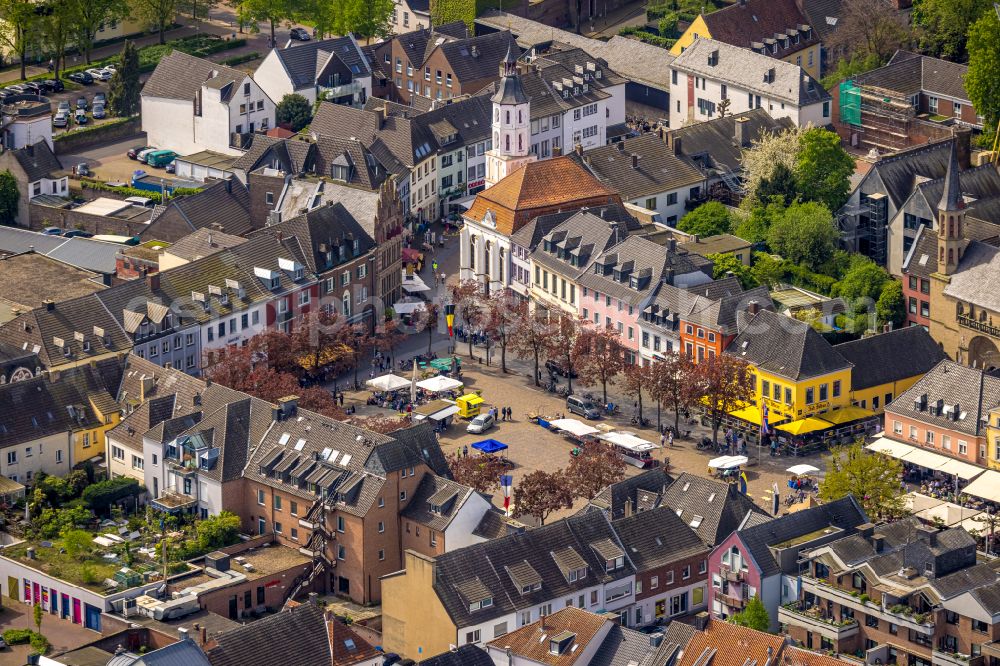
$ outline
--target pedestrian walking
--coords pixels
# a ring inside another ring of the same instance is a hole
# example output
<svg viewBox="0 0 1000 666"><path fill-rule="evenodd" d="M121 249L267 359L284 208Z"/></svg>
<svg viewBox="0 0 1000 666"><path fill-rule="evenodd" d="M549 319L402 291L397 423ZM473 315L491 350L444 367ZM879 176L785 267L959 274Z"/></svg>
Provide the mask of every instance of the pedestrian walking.
<svg viewBox="0 0 1000 666"><path fill-rule="evenodd" d="M432 269L435 274L437 274L438 268L438 263L436 259L432 261Z"/></svg>
<svg viewBox="0 0 1000 666"><path fill-rule="evenodd" d="M344 403L344 396L343 392L340 392L338 396L340 406L343 407Z"/></svg>
<svg viewBox="0 0 1000 666"><path fill-rule="evenodd" d="M468 446L466 445L464 446L463 447L463 452L462 450L463 457L467 457L468 455Z"/></svg>
<svg viewBox="0 0 1000 666"><path fill-rule="evenodd" d="M661 448L665 446L666 440L666 436L662 433L661 432L660 440L660 444Z"/></svg>
<svg viewBox="0 0 1000 666"><path fill-rule="evenodd" d="M668 440L667 438L669 448L672 448L674 439L674 434L672 430L668 433Z"/></svg>

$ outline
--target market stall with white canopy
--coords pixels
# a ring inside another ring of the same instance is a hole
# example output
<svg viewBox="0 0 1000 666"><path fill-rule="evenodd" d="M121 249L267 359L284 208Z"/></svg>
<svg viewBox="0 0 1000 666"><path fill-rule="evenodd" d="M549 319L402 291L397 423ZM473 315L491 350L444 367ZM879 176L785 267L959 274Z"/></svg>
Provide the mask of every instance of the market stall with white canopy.
<svg viewBox="0 0 1000 666"><path fill-rule="evenodd" d="M747 464L749 459L745 456L721 456L709 461L708 467L712 469L722 470L733 469Z"/></svg>
<svg viewBox="0 0 1000 666"><path fill-rule="evenodd" d="M415 274L407 275L404 271L402 281L402 289L408 293L418 293L432 290L418 275Z"/></svg>
<svg viewBox="0 0 1000 666"><path fill-rule="evenodd" d="M462 382L449 377L441 376L436 376L416 382L417 387L429 392L433 393L454 390L464 385Z"/></svg>
<svg viewBox="0 0 1000 666"><path fill-rule="evenodd" d="M366 381L366 385L374 390L390 392L407 388L411 385L411 380L392 374L387 374Z"/></svg>
<svg viewBox="0 0 1000 666"><path fill-rule="evenodd" d="M962 490L963 493L994 502L1000 502L1000 472L988 470Z"/></svg>
<svg viewBox="0 0 1000 666"><path fill-rule="evenodd" d="M595 434L600 432L600 430L582 422L574 419L557 419L549 422L550 428L562 431L577 437L583 437Z"/></svg>

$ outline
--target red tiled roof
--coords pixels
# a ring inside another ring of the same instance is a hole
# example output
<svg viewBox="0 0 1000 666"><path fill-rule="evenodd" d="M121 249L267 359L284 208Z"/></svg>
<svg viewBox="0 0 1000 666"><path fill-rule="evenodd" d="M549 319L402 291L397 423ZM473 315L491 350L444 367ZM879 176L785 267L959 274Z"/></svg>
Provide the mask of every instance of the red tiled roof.
<svg viewBox="0 0 1000 666"><path fill-rule="evenodd" d="M514 232L530 219L518 214L527 211L577 204L582 205L598 205L598 199L603 199L603 203L621 203L619 195L603 184L567 155L543 161L529 163L508 176L492 187L480 192L466 215L479 221L491 210L496 218L497 231L508 235Z"/></svg>
<svg viewBox="0 0 1000 666"><path fill-rule="evenodd" d="M706 650L714 650L715 654L710 662L710 666L744 666L748 660L755 660L759 666L765 664L768 659L768 647L772 650L772 659L779 658L784 644L784 639L779 636L719 621L712 620L704 631L696 633L689 643L678 666L693 666L700 658Z"/></svg>
<svg viewBox="0 0 1000 666"><path fill-rule="evenodd" d="M585 652L588 645L594 639L609 620L603 617L575 607L568 607L544 618L544 627L541 621L522 627L490 643L492 647L509 648L513 654L524 659L553 666L569 666L575 663L578 657ZM568 631L574 635L572 642L562 654L555 654L550 651L550 639Z"/></svg>

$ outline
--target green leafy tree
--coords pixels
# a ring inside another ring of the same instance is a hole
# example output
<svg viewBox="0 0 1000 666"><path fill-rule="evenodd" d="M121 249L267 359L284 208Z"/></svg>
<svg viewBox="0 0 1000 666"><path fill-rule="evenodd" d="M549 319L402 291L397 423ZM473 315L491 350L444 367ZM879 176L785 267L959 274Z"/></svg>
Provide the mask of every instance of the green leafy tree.
<svg viewBox="0 0 1000 666"><path fill-rule="evenodd" d="M74 558L78 558L86 555L93 549L93 539L90 533L84 530L78 529L71 529L62 536L63 546L66 550L67 554Z"/></svg>
<svg viewBox="0 0 1000 666"><path fill-rule="evenodd" d="M31 0L0 0L0 19L5 24L0 32L0 44L20 61L20 79L26 79L26 56L28 49L36 43L38 35L37 29L39 18L35 3Z"/></svg>
<svg viewBox="0 0 1000 666"><path fill-rule="evenodd" d="M36 603L33 607L33 620L36 626L36 633L41 634L40 629L43 617L43 613L42 604Z"/></svg>
<svg viewBox="0 0 1000 666"><path fill-rule="evenodd" d="M859 256L853 260L847 273L837 285L836 290L841 297L849 301L866 300L873 301L879 298L885 283L891 279L887 272L868 258Z"/></svg>
<svg viewBox="0 0 1000 666"><path fill-rule="evenodd" d="M744 290L757 286L757 283L750 268L732 254L728 253L726 254L712 254L707 256L713 263L713 278L718 279L726 277L727 273L732 273L740 282Z"/></svg>
<svg viewBox="0 0 1000 666"><path fill-rule="evenodd" d="M308 100L300 94L285 94L276 107L276 120L279 125L287 125L292 131L297 132L309 124L312 118L312 107Z"/></svg>
<svg viewBox="0 0 1000 666"><path fill-rule="evenodd" d="M348 30L360 38L369 42L375 38L384 38L391 35L390 18L395 5L392 0L345 0L343 9Z"/></svg>
<svg viewBox="0 0 1000 666"><path fill-rule="evenodd" d="M39 17L38 24L45 47L53 55L54 67L54 76L58 79L61 66L64 61L67 44L74 30L76 24L75 9L73 0L52 0L44 5L40 5L38 9Z"/></svg>
<svg viewBox="0 0 1000 666"><path fill-rule="evenodd" d="M285 0L242 0L237 6L237 14L241 23L250 25L252 32L259 32L259 22L265 22L269 27L271 44L276 44L275 32L276 24L290 17L291 13L290 3Z"/></svg>
<svg viewBox="0 0 1000 666"><path fill-rule="evenodd" d="M16 178L13 175L8 169L0 173L0 224L7 225L13 225L17 222L18 206L18 202L20 197L20 193Z"/></svg>
<svg viewBox="0 0 1000 666"><path fill-rule="evenodd" d="M816 202L794 203L786 209L780 218L774 221L768 233L768 245L786 260L795 264L801 264L812 270L826 261L833 255L839 235L830 212L824 205Z"/></svg>
<svg viewBox="0 0 1000 666"><path fill-rule="evenodd" d="M880 294L876 303L876 311L879 321L883 323L890 323L895 327L899 327L904 323L906 315L905 304L902 289L902 284L898 280L890 279L883 286Z"/></svg>
<svg viewBox="0 0 1000 666"><path fill-rule="evenodd" d="M987 127L992 132L1000 119L1000 96L996 95L1000 87L1000 21L994 11L988 11L970 27L968 42L969 64L964 84L970 99L977 112L985 117Z"/></svg>
<svg viewBox="0 0 1000 666"><path fill-rule="evenodd" d="M854 159L842 147L839 135L826 129L817 127L808 130L799 138L800 148L796 161L795 176L799 189L806 199L821 202L832 211L838 210L847 200L850 188L850 178L855 169Z"/></svg>
<svg viewBox="0 0 1000 666"><path fill-rule="evenodd" d="M778 201L781 205L786 206L796 199L799 191L795 175L790 167L780 161L775 165L771 175L762 179L756 193L759 201Z"/></svg>
<svg viewBox="0 0 1000 666"><path fill-rule="evenodd" d="M784 280L787 273L785 263L764 252L757 252L752 256L754 257L753 264L751 268L751 274L755 283L759 285L768 286L773 286L778 284Z"/></svg>
<svg viewBox="0 0 1000 666"><path fill-rule="evenodd" d="M988 11L993 14L992 0L914 0L912 15L913 24L919 29L921 47L929 54L958 61L964 60L966 56L966 44L968 27L972 25Z"/></svg>
<svg viewBox="0 0 1000 666"><path fill-rule="evenodd" d="M734 624L765 632L769 630L770 626L770 618L766 608L758 595L751 598L743 610L733 615L729 620Z"/></svg>
<svg viewBox="0 0 1000 666"><path fill-rule="evenodd" d="M870 517L883 520L898 517L905 513L901 480L903 470L901 461L882 454L873 454L866 451L862 439L852 444L837 448L831 453L825 477L819 488L820 499L829 503L852 493Z"/></svg>
<svg viewBox="0 0 1000 666"><path fill-rule="evenodd" d="M91 64L93 46L96 36L102 25L114 20L119 20L128 16L130 12L129 3L125 0L67 0L72 9L74 41L83 53L86 64Z"/></svg>
<svg viewBox="0 0 1000 666"><path fill-rule="evenodd" d="M838 60L836 67L822 79L822 85L829 90L843 81L854 76L874 69L882 65L882 63L878 55L873 53L866 55L856 53L851 57Z"/></svg>
<svg viewBox="0 0 1000 666"><path fill-rule="evenodd" d="M223 511L217 515L199 521L196 528L199 545L202 550L211 550L231 545L239 540L240 518L236 515L227 511Z"/></svg>
<svg viewBox="0 0 1000 666"><path fill-rule="evenodd" d="M743 217L738 221L734 220L733 234L752 243L762 243L766 241L768 232L774 220L778 218L783 214L786 205L783 196L761 197L761 202L767 202L766 205L761 203L753 207L748 215L741 210ZM787 168L782 165L783 170L790 172Z"/></svg>
<svg viewBox="0 0 1000 666"><path fill-rule="evenodd" d="M139 58L134 42L127 40L123 47L119 64L109 86L108 101L112 113L120 117L132 117L140 112L140 103Z"/></svg>
<svg viewBox="0 0 1000 666"><path fill-rule="evenodd" d="M709 201L699 206L684 216L678 224L678 229L686 233L706 237L729 232L731 225L731 216L728 210L722 203L715 201Z"/></svg>
<svg viewBox="0 0 1000 666"><path fill-rule="evenodd" d="M766 132L761 134L753 143L751 147L743 150L741 157L746 195L741 203L743 210L751 210L763 201L769 201L768 196L759 196L759 189L763 181L772 179L778 165L783 164L790 172L794 172L799 146L799 135L806 130L798 128L791 128L780 132L772 133Z"/></svg>
<svg viewBox="0 0 1000 666"><path fill-rule="evenodd" d="M173 21L178 9L177 0L137 0L133 9L138 16L157 28L160 45L166 44L165 32L167 28Z"/></svg>

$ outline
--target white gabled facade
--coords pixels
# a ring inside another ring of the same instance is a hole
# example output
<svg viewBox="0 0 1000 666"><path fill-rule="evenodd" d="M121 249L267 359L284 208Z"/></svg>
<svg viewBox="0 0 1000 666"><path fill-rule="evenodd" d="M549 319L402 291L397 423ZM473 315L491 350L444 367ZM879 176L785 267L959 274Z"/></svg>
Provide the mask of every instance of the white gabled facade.
<svg viewBox="0 0 1000 666"><path fill-rule="evenodd" d="M749 50L708 39L698 39L672 63L670 70L670 127L675 128L719 117L719 107L724 99L730 100L727 114L737 114L757 108L765 109L774 119L789 118L799 127L824 126L830 124L832 100L819 83L798 66Z"/></svg>
<svg viewBox="0 0 1000 666"><path fill-rule="evenodd" d="M313 105L319 97L337 99L351 96L351 106L360 106L371 96L372 78L367 60L353 35L345 37L302 44L293 42L281 49L272 49L254 72L253 79L275 103L279 103L284 96L293 93L303 96ZM290 49L305 49L313 52L314 56L305 62L285 57ZM349 49L350 63L359 60L365 63L363 69L359 63L356 71L341 61L336 60L343 49ZM308 79L307 84L296 86L296 78ZM303 72L291 72L289 67L305 68ZM339 68L341 72L333 72Z"/></svg>
<svg viewBox="0 0 1000 666"><path fill-rule="evenodd" d="M147 135L148 143L159 148L173 150L182 155L208 150L230 155L241 155L243 151L230 145L232 135L271 129L275 124L275 103L248 74L243 79L221 86L214 86L211 78L201 85L196 99L181 99L143 95L141 100L142 128Z"/></svg>

